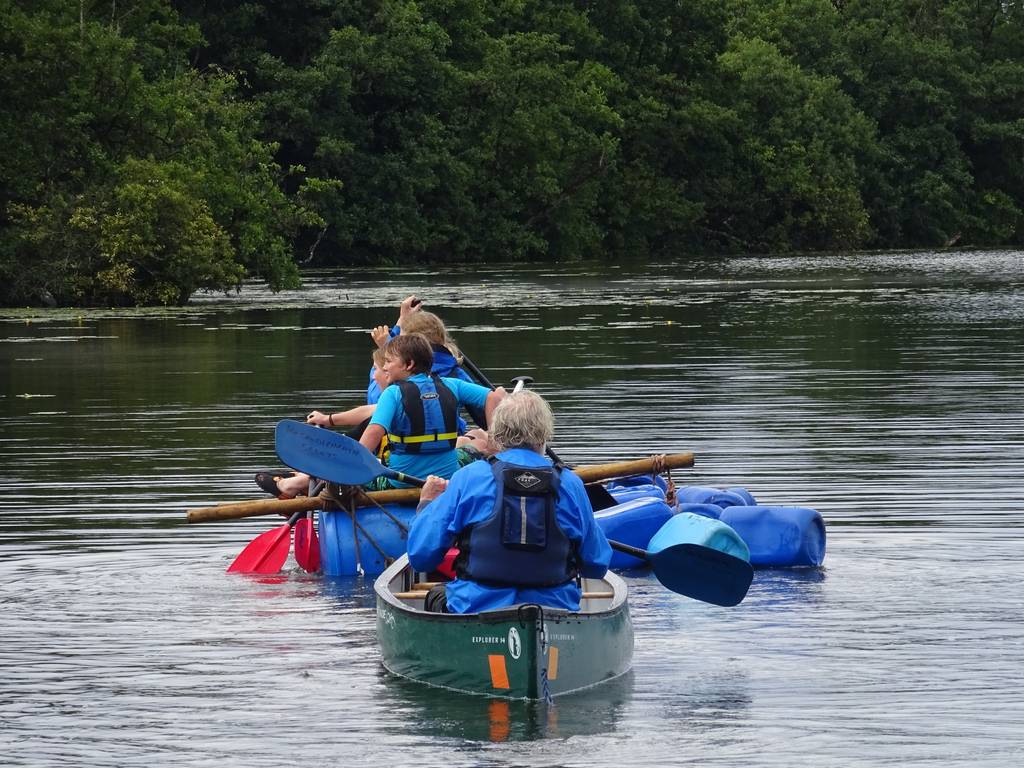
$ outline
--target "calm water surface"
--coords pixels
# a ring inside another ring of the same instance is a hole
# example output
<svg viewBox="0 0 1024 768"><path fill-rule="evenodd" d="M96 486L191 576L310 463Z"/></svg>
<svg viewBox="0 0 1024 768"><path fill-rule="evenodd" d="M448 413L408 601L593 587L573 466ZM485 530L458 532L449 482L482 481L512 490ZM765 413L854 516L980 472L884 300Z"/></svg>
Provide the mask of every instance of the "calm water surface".
<svg viewBox="0 0 1024 768"><path fill-rule="evenodd" d="M1024 624L1019 593L1024 576L1024 253L996 252L737 259L610 268L589 266L311 273L303 291L273 295L253 286L234 297L202 296L185 309L143 312L6 312L0 326L0 763L20 766L419 765L1017 766L1024 758ZM413 290L445 318L459 343L495 382L528 372L557 409L559 454L579 464L693 449L698 464L675 474L677 483L745 486L762 502L815 506L828 521L829 541L825 569L759 571L747 600L735 609L709 606L665 592L651 576L629 576L637 641L633 672L618 682L545 708L441 693L389 677L378 662L370 581L309 577L290 562L279 578L228 577L223 571L247 541L277 523L266 518L187 526L186 509L259 496L251 473L276 466L271 433L278 419L362 402L369 359L369 327L393 320L399 300Z"/></svg>

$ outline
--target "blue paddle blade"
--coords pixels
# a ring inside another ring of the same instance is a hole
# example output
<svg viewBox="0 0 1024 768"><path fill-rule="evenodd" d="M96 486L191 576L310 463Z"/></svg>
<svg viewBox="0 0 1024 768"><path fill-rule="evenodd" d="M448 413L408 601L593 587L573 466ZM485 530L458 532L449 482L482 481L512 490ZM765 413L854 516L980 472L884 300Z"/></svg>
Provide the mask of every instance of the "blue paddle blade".
<svg viewBox="0 0 1024 768"><path fill-rule="evenodd" d="M668 589L691 598L716 605L728 607L737 605L744 599L753 579L753 569L749 562L714 549L690 543L684 543L671 546L654 553L648 553L648 559L657 578Z"/></svg>
<svg viewBox="0 0 1024 768"><path fill-rule="evenodd" d="M344 485L364 485L379 476L391 473L364 446L349 437L297 421L283 420L277 424L275 432L275 448L280 459L288 466L317 478Z"/></svg>

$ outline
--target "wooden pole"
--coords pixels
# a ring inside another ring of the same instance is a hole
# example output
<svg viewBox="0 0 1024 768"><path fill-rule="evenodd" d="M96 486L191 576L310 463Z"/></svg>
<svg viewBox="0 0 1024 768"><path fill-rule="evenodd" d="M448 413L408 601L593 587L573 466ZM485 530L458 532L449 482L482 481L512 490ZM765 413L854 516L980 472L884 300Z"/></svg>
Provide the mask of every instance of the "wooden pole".
<svg viewBox="0 0 1024 768"><path fill-rule="evenodd" d="M230 503L204 508L189 510L186 517L188 523L194 523L235 519L272 514L280 514L287 517L297 512L320 509L323 505L323 498L303 496L287 500L267 499ZM692 466L694 462L693 453L678 453L636 460L573 468L574 472L587 484L612 478L648 474L658 471ZM369 492L356 498L356 507L390 503L415 504L419 498L420 488L411 488Z"/></svg>

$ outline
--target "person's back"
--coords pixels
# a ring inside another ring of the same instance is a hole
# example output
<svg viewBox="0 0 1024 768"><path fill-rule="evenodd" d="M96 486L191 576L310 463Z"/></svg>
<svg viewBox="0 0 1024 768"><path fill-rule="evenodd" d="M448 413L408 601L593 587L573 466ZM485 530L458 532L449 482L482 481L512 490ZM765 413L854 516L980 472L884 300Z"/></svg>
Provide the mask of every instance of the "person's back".
<svg viewBox="0 0 1024 768"><path fill-rule="evenodd" d="M461 549L455 565L458 578L446 586L447 610L454 613L476 612L526 602L578 611L580 596L576 576L599 578L606 572L612 551L598 526L581 480L569 470L558 470L543 454L544 444L552 434L550 410L540 397L528 391L512 394L495 410L490 438L502 448L493 462L477 462L458 471L447 484L430 477L422 495L425 505L411 524L408 546L409 560L417 570L433 571L453 542Z"/></svg>

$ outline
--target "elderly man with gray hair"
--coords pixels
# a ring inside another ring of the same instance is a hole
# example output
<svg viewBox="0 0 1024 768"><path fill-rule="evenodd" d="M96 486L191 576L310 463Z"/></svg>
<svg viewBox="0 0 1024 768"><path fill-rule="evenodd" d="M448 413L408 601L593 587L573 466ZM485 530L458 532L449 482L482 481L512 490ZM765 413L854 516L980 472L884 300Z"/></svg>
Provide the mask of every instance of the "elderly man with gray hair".
<svg viewBox="0 0 1024 768"><path fill-rule="evenodd" d="M494 410L488 436L499 452L489 461L478 461L459 470L449 481L431 475L422 491L420 509L409 531L408 552L411 564L419 571L434 571L452 545L460 550L455 562L456 579L447 584L444 594L433 593L428 600L428 610L443 610L453 613L470 613L528 602L570 610L579 610L580 592L577 577L600 578L606 573L612 549L597 524L582 481L568 469L555 466L543 453L554 432L554 420L549 405L535 392L525 390L507 396Z"/></svg>

